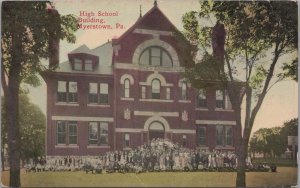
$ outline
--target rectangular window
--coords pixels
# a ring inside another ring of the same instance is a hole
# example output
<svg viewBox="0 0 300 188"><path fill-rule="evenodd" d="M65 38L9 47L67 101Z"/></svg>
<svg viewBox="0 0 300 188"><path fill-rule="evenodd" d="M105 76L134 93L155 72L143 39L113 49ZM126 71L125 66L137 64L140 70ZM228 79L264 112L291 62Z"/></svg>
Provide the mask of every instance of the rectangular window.
<svg viewBox="0 0 300 188"><path fill-rule="evenodd" d="M224 146L224 128L223 130L224 126L218 126L220 125L216 126L216 138L217 136L216 141L218 143L215 143L219 146Z"/></svg>
<svg viewBox="0 0 300 188"><path fill-rule="evenodd" d="M203 108L207 108L207 103L206 94L206 90L202 89L201 88L198 92L197 105L197 107Z"/></svg>
<svg viewBox="0 0 300 188"><path fill-rule="evenodd" d="M141 95L142 99L145 99L146 97L146 87L144 86L142 86L141 90L142 88L142 95L141 93L142 97Z"/></svg>
<svg viewBox="0 0 300 188"><path fill-rule="evenodd" d="M90 122L89 125L89 144L92 145L107 145L108 143L108 123L106 122Z"/></svg>
<svg viewBox="0 0 300 188"><path fill-rule="evenodd" d="M108 104L108 84L104 83L101 83L100 86L100 101L98 101L102 104Z"/></svg>
<svg viewBox="0 0 300 188"><path fill-rule="evenodd" d="M219 146L233 146L233 131L232 126L225 126L219 125L217 126L216 127L217 144Z"/></svg>
<svg viewBox="0 0 300 188"><path fill-rule="evenodd" d="M98 103L98 84L96 83L89 83L89 103Z"/></svg>
<svg viewBox="0 0 300 188"><path fill-rule="evenodd" d="M68 102L77 102L77 82L69 82L68 84L69 88L68 86L69 91L68 96Z"/></svg>
<svg viewBox="0 0 300 188"><path fill-rule="evenodd" d="M166 99L169 100L170 98L170 88L166 88Z"/></svg>
<svg viewBox="0 0 300 188"><path fill-rule="evenodd" d="M85 67L85 70L88 71L92 71L93 69L93 67L92 60L85 60L85 65L84 63Z"/></svg>
<svg viewBox="0 0 300 188"><path fill-rule="evenodd" d="M206 146L206 128L204 127L199 127L198 132L199 136L199 140L198 145L201 146Z"/></svg>
<svg viewBox="0 0 300 188"><path fill-rule="evenodd" d="M108 143L108 123L106 122L100 122L100 145L107 145Z"/></svg>
<svg viewBox="0 0 300 188"><path fill-rule="evenodd" d="M187 100L187 85L186 81L184 81L182 82L181 91L181 99L183 100Z"/></svg>
<svg viewBox="0 0 300 188"><path fill-rule="evenodd" d="M226 132L225 137L225 145L232 146L233 146L233 130L231 126L226 126L225 129L225 134Z"/></svg>
<svg viewBox="0 0 300 188"><path fill-rule="evenodd" d="M225 105L225 104L224 97L225 99L224 92L221 90L216 90L216 108L220 108L224 109Z"/></svg>
<svg viewBox="0 0 300 188"><path fill-rule="evenodd" d="M98 139L99 141L98 137L99 139L98 134L98 123L96 122L90 122L89 125L89 144L92 145L98 145Z"/></svg>
<svg viewBox="0 0 300 188"><path fill-rule="evenodd" d="M130 136L127 132L124 137L124 147L130 147Z"/></svg>
<svg viewBox="0 0 300 188"><path fill-rule="evenodd" d="M75 58L74 61L74 70L82 70L82 60L77 58Z"/></svg>
<svg viewBox="0 0 300 188"><path fill-rule="evenodd" d="M67 87L66 83L68 82L64 81L58 81L57 90L57 101L60 102L67 102L67 96L66 98L67 92Z"/></svg>
<svg viewBox="0 0 300 188"><path fill-rule="evenodd" d="M65 102L76 103L78 99L77 98L77 82L75 82L69 81L71 82L63 81L58 81L57 84L57 102Z"/></svg>
<svg viewBox="0 0 300 188"><path fill-rule="evenodd" d="M57 123L57 144L67 144L66 139L66 133L67 135L66 126L66 122L60 121L58 122Z"/></svg>
<svg viewBox="0 0 300 188"><path fill-rule="evenodd" d="M77 122L59 121L57 123L57 144L73 145L77 145Z"/></svg>
<svg viewBox="0 0 300 188"><path fill-rule="evenodd" d="M150 55L151 55L150 62L151 60L151 65L156 66L161 66L161 50L158 48L151 48Z"/></svg>
<svg viewBox="0 0 300 188"><path fill-rule="evenodd" d="M72 145L72 144L75 145L77 144L77 123L75 122L70 122L68 123L69 131L69 144Z"/></svg>

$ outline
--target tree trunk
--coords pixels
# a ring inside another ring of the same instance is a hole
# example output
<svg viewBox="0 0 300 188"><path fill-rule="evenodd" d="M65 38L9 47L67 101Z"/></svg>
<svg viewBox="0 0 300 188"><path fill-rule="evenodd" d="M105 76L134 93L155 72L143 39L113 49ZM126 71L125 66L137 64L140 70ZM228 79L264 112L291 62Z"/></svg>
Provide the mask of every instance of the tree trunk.
<svg viewBox="0 0 300 188"><path fill-rule="evenodd" d="M9 186L12 187L20 187L20 142L19 119L19 115L18 111L19 103L19 78L18 80L19 75L10 74L9 81L8 90L8 94L9 95L5 96L6 104L8 131L8 151L9 157L10 177ZM14 73L16 71L10 71L10 73Z"/></svg>
<svg viewBox="0 0 300 188"><path fill-rule="evenodd" d="M15 25L15 30L12 36L12 51L11 55L12 59L11 60L9 69L8 74L7 94L5 97L4 95L6 107L5 105L7 120L8 144L8 150L10 174L9 187L21 187L20 176L20 143L19 110L19 89L21 80L20 77L22 57L22 33L17 21Z"/></svg>
<svg viewBox="0 0 300 188"><path fill-rule="evenodd" d="M246 150L243 143L242 145L241 143L241 147L238 155L238 161L237 172L236 183L236 187L246 187L246 175L245 171L246 167L246 158L247 154Z"/></svg>

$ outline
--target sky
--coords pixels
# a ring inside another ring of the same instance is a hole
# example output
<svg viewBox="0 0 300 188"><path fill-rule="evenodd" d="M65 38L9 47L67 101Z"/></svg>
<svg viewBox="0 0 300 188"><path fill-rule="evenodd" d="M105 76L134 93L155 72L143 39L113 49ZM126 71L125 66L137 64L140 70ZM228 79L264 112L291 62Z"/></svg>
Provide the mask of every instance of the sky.
<svg viewBox="0 0 300 188"><path fill-rule="evenodd" d="M84 16L80 16L80 12L85 13L94 13L96 18L103 19L106 23L103 25L111 25L113 29L90 29L86 30L80 29L75 33L77 39L74 44L70 44L64 41L60 41L60 62L63 62L67 60L67 53L75 49L83 44L87 45L91 49L96 47L108 41L121 35L134 24L139 17L140 13L140 4L141 6L141 13L144 14L153 7L153 0L78 0L54 0L54 5L61 15L72 14L79 18L88 18ZM285 122L293 118L298 117L298 84L293 81L283 81L273 86L267 95L259 112L254 123L253 132L263 127L270 128L268 127L280 126ZM179 30L183 30L181 19L184 13L192 10L196 11L200 9L198 0L188 0L184 1L180 0L172 0L171 4L169 0L157 0L158 6L169 19ZM36 88L29 87L30 93L29 95L32 102L38 105L46 115L46 85L42 81L42 85ZM105 13L117 13L118 16L97 16L98 12ZM281 61L277 67L276 66L278 72L280 70L280 63L284 62L285 62L293 57L284 57L279 60ZM123 25L123 28L116 28L116 24Z"/></svg>

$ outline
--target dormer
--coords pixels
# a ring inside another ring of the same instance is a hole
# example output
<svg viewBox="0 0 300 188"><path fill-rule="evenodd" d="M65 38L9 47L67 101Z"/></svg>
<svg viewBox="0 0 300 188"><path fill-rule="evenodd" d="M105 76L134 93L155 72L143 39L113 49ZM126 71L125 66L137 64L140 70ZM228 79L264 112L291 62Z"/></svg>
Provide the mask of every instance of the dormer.
<svg viewBox="0 0 300 188"><path fill-rule="evenodd" d="M98 56L91 51L86 45L83 45L69 53L68 56L71 67L73 71L94 71L99 64L99 56Z"/></svg>

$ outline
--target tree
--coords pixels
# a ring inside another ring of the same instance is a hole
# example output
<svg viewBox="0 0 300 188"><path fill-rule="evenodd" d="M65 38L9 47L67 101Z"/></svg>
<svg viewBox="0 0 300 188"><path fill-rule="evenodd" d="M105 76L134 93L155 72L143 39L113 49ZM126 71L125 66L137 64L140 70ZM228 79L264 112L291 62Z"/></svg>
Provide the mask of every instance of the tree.
<svg viewBox="0 0 300 188"><path fill-rule="evenodd" d="M211 46L211 29L214 19L218 20L213 29L225 27L226 31L226 36L223 43L225 47L223 52L224 58L222 58L222 49L220 50L220 46L213 46L215 60L219 62L215 70L218 74L214 79L216 83L219 83L228 89L228 93L235 113L235 119L238 131L238 135L236 149L238 156L238 163L236 185L238 187L246 187L245 160L248 153L248 145L252 128L256 117L270 88L276 83L282 80L282 76L278 77L274 76L274 71L280 57L286 54L291 54L297 50L297 45L298 41L297 34L297 3L289 1L283 2L272 1L248 2L216 2L206 1L201 3L201 10L198 12L189 12L184 15L183 20L186 37L190 40L192 44L197 44L204 55L211 55L208 50ZM197 73L205 64L195 64L187 69L186 76L193 84L207 82L207 78ZM241 105L244 97L246 97L246 106L244 124L242 130ZM234 77L238 75L244 75L244 79L239 77L240 82ZM217 56L216 52L221 52L221 58ZM222 40L216 43L222 45ZM212 39L218 41L218 37ZM204 22L198 24L199 20ZM206 84L197 84L201 86Z"/></svg>
<svg viewBox="0 0 300 188"><path fill-rule="evenodd" d="M20 84L23 82L36 86L40 83L37 74L47 69L40 61L41 58L48 58L53 48L47 48L52 44L50 38L58 40L61 39L67 39L68 42L75 42L74 32L78 27L76 18L71 15L61 16L58 14L52 14L53 10L50 3L46 2L30 1L20 1L14 2L6 1L2 3L2 44L1 48L2 52L1 77L5 101L5 108L7 112L8 148L10 172L10 177L9 186L14 187L21 187L20 176L20 147L19 104L19 98Z"/></svg>
<svg viewBox="0 0 300 188"><path fill-rule="evenodd" d="M28 96L25 94L20 94L19 101L20 99L19 106L19 115L21 143L20 145L21 149L20 156L22 160L35 159L39 156L43 156L45 153L45 116L40 109L40 108L30 102ZM2 102L2 109L1 114L3 118L1 122L2 132L1 130L2 135L1 146L2 150L7 143L7 126L5 106ZM2 165L4 171L4 160L2 157ZM3 97L2 101L4 101ZM3 152L2 155L3 157Z"/></svg>
<svg viewBox="0 0 300 188"><path fill-rule="evenodd" d="M282 133L282 128L280 127L275 127L271 128L262 128L255 132L253 136L250 140L249 147L249 151L252 152L256 152L263 153L265 158L268 152L269 156L273 157L277 156L278 157L285 152L286 148L286 145L284 141L284 136L280 133Z"/></svg>

